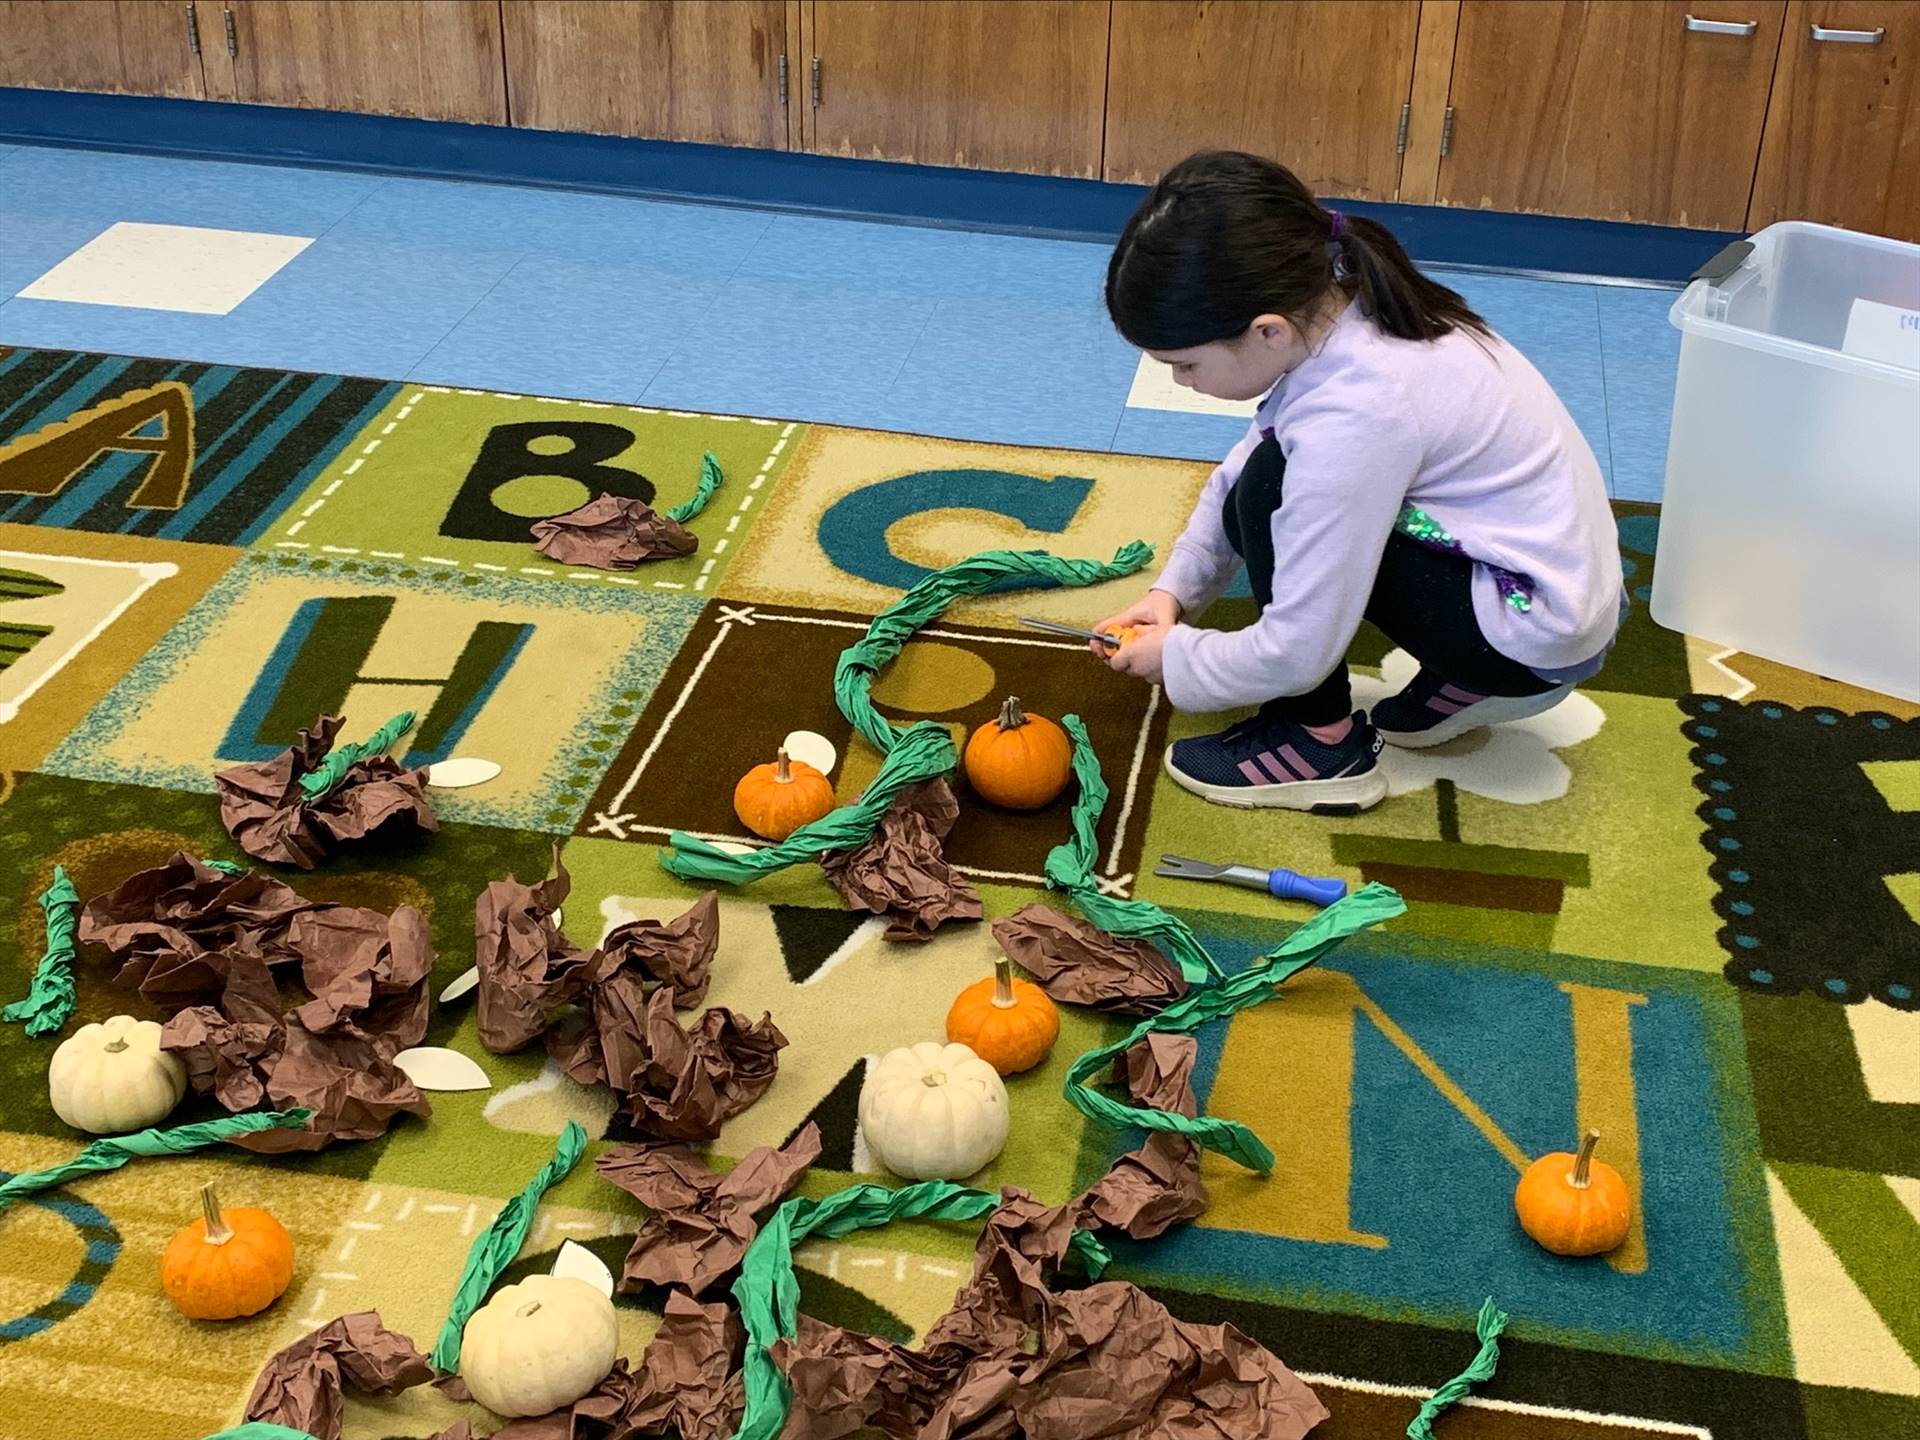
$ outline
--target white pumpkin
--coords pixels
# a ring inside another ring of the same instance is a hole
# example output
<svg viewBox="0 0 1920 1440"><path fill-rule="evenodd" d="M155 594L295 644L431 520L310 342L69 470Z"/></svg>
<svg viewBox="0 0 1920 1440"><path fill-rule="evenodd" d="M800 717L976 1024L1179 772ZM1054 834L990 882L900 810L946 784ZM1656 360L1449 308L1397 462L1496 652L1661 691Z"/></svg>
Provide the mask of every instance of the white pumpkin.
<svg viewBox="0 0 1920 1440"><path fill-rule="evenodd" d="M618 1349L618 1325L612 1301L591 1283L572 1276L535 1275L500 1290L467 1322L460 1347L460 1373L475 1401L505 1419L540 1415L573 1403L595 1387L611 1371Z"/></svg>
<svg viewBox="0 0 1920 1440"><path fill-rule="evenodd" d="M176 1056L160 1051L161 1024L120 1015L85 1025L56 1049L48 1068L49 1095L54 1112L65 1124L92 1134L110 1134L137 1130L156 1124L178 1105L187 1088L187 1066Z"/></svg>
<svg viewBox="0 0 1920 1440"><path fill-rule="evenodd" d="M1009 1101L999 1073L966 1045L926 1042L888 1052L869 1070L858 1105L861 1131L870 1155L889 1171L908 1179L960 1179L974 1174L998 1156L1009 1134Z"/></svg>

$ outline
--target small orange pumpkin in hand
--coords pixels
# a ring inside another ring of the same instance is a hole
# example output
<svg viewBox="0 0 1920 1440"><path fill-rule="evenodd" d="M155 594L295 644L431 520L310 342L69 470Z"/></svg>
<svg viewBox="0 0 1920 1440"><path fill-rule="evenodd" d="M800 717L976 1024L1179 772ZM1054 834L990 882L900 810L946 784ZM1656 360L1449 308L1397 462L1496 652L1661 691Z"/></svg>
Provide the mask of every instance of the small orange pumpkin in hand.
<svg viewBox="0 0 1920 1440"><path fill-rule="evenodd" d="M798 828L831 812L835 808L832 784L815 766L791 759L784 747L777 752L776 762L755 766L737 784L733 799L735 814L750 831L768 840L783 841Z"/></svg>
<svg viewBox="0 0 1920 1440"><path fill-rule="evenodd" d="M1136 627L1130 626L1118 626L1100 632L1112 636L1119 641L1120 649L1124 647L1135 639L1138 633Z"/></svg>
<svg viewBox="0 0 1920 1440"><path fill-rule="evenodd" d="M1052 720L1024 712L1017 697L1007 697L996 720L982 724L969 740L963 757L966 774L975 791L991 803L1014 810L1034 810L1046 806L1064 790L1071 776L1071 744L1063 729Z"/></svg>
<svg viewBox="0 0 1920 1440"><path fill-rule="evenodd" d="M1010 960L1003 957L995 961L995 976L974 983L961 992L951 1007L945 1026L948 1042L967 1046L1004 1077L1030 1069L1045 1059L1060 1034L1060 1019L1054 1003L1036 984L1013 978Z"/></svg>
<svg viewBox="0 0 1920 1440"><path fill-rule="evenodd" d="M1550 1252L1570 1257L1607 1253L1622 1243L1628 1234L1632 1216L1631 1197L1623 1177L1611 1166L1592 1159L1600 1132L1589 1129L1577 1154L1554 1152L1533 1163L1522 1175L1514 1195L1515 1211L1525 1232Z"/></svg>
<svg viewBox="0 0 1920 1440"><path fill-rule="evenodd" d="M176 1233L161 1257L161 1280L168 1297L182 1314L192 1319L221 1320L253 1315L269 1306L289 1287L293 1273L293 1245L286 1231L269 1212L255 1208L221 1209L210 1183L199 1191L204 1215Z"/></svg>

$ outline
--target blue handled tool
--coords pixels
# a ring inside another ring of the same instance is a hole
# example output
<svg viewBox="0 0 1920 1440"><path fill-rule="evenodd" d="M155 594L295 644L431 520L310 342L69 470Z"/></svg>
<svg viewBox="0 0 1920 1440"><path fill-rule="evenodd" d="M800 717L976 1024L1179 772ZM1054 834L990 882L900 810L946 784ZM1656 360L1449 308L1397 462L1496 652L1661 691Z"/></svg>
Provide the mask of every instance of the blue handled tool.
<svg viewBox="0 0 1920 1440"><path fill-rule="evenodd" d="M1286 868L1265 869L1239 864L1219 865L1170 854L1163 855L1154 873L1159 876L1223 882L1266 891L1276 898L1307 902L1323 908L1343 898L1348 891L1345 882L1339 879L1305 876Z"/></svg>

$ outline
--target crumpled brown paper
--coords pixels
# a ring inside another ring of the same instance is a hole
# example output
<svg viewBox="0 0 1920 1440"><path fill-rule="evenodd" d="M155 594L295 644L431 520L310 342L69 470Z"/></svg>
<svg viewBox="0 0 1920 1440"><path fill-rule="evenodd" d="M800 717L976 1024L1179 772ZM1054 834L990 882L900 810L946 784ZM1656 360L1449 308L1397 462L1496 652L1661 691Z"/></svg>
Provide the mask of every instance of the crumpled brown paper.
<svg viewBox="0 0 1920 1440"><path fill-rule="evenodd" d="M890 941L929 940L940 925L950 920L979 920L984 912L978 892L945 860L942 842L959 816L959 804L945 778L922 781L901 791L882 817L872 837L856 850L826 853L821 862L826 877L850 908L884 915L890 923L884 937Z"/></svg>
<svg viewBox="0 0 1920 1440"><path fill-rule="evenodd" d="M283 944L287 929L296 915L320 908L279 880L252 872L231 877L179 851L160 866L135 873L113 889L86 902L79 919L78 940L105 947L123 964L114 982L138 988L142 996L164 1009L211 1000L226 986L236 954L272 963L292 957Z"/></svg>
<svg viewBox="0 0 1920 1440"><path fill-rule="evenodd" d="M536 521L530 528L537 552L560 563L612 570L632 570L645 560L691 555L698 547L697 538L685 527L643 501L605 493L575 510Z"/></svg>
<svg viewBox="0 0 1920 1440"><path fill-rule="evenodd" d="M596 988L590 1020L576 1017L548 1034L549 1053L580 1084L607 1083L621 1099L614 1116L639 1134L662 1140L698 1141L715 1138L723 1122L751 1106L772 1085L777 1069L777 1054L788 1042L767 1014L757 1023L724 1008L708 1008L692 1026L684 1029L673 1014L674 993L663 985L641 1002L642 979L631 970L618 973Z"/></svg>
<svg viewBox="0 0 1920 1440"><path fill-rule="evenodd" d="M630 969L670 989L676 1009L689 1009L700 1004L707 992L719 935L717 893L709 890L679 917L671 921L640 919L617 927L605 936L600 948L606 958L601 968L602 975Z"/></svg>
<svg viewBox="0 0 1920 1440"><path fill-rule="evenodd" d="M377 1312L366 1311L340 1316L272 1355L260 1375L245 1408L245 1420L272 1423L307 1432L321 1440L338 1440L342 1433L343 1382L366 1394L390 1396L434 1379L432 1368L408 1337L385 1329Z"/></svg>
<svg viewBox="0 0 1920 1440"><path fill-rule="evenodd" d="M1090 1006L1109 1013L1143 1015L1156 1013L1186 993L1188 985L1176 966L1145 941L1111 936L1078 918L1037 902L993 923L992 932L1004 953L1029 974L1056 1001Z"/></svg>
<svg viewBox="0 0 1920 1440"><path fill-rule="evenodd" d="M676 1291L667 1298L661 1325L634 1371L622 1357L595 1389L570 1406L546 1415L516 1420L495 1432L491 1440L655 1440L674 1431L685 1440L724 1440L734 1434L744 1407L744 1386L738 1363L744 1338L736 1317L725 1304L704 1305Z"/></svg>
<svg viewBox="0 0 1920 1440"><path fill-rule="evenodd" d="M433 959L428 926L418 911L402 905L391 916L356 907L335 906L295 914L280 943L288 958L298 959L311 999L284 1014L265 963L250 955L233 955L219 1005L191 1006L176 1013L163 1026L161 1047L183 1058L196 1093L211 1093L231 1111L248 1110L265 1098L281 1106L301 1105L314 1113L305 1130L258 1131L233 1142L264 1153L318 1149L336 1140L368 1139L383 1133L399 1113L430 1115L430 1102L392 1061L424 1036L427 1020L427 983Z"/></svg>
<svg viewBox="0 0 1920 1440"><path fill-rule="evenodd" d="M1196 1192L1181 1179L1188 1164L1198 1187L1198 1157L1156 1150L1157 1134L1085 1195L1064 1205L1047 1206L1019 1189L1007 1189L980 1236L971 1277L917 1350L799 1317L795 1337L775 1343L771 1354L792 1388L792 1408L781 1440L840 1440L868 1425L897 1440L1076 1440L1095 1435L1138 1440L1302 1440L1328 1413L1313 1392L1273 1354L1230 1326L1202 1326L1179 1321L1147 1293L1122 1280L1057 1291L1051 1287L1076 1229L1104 1222L1146 1237L1191 1214ZM1140 1102L1193 1114L1191 1075L1198 1045L1189 1036L1156 1036L1126 1052L1128 1086ZM1174 1173L1170 1180L1152 1169L1163 1158Z"/></svg>
<svg viewBox="0 0 1920 1440"><path fill-rule="evenodd" d="M223 826L247 854L264 861L313 869L340 845L388 828L419 833L435 832L439 825L424 791L426 770L405 768L387 755L369 756L352 765L341 782L317 801L308 801L300 786L301 777L320 767L344 721L339 717L321 715L296 743L269 761L238 765L214 774Z"/></svg>
<svg viewBox="0 0 1920 1440"><path fill-rule="evenodd" d="M785 1194L820 1154L822 1143L817 1126L809 1122L785 1146L753 1148L727 1175L716 1174L682 1144L654 1144L622 1147L599 1156L595 1163L602 1177L635 1197L653 1212L637 1233L625 1263L620 1289L633 1292L645 1284L682 1287L696 1297L733 1272L758 1233L757 1215Z"/></svg>
<svg viewBox="0 0 1920 1440"><path fill-rule="evenodd" d="M479 1041L492 1053L503 1054L520 1050L542 1034L556 1010L583 995L588 985L607 974L605 957L573 945L550 918L570 893L571 881L555 843L553 854L554 876L528 886L511 876L489 883L476 901L477 1027Z"/></svg>
<svg viewBox="0 0 1920 1440"><path fill-rule="evenodd" d="M1103 1226L1120 1230L1137 1240L1156 1238L1174 1225L1204 1213L1210 1201L1202 1176L1200 1147L1184 1136L1153 1130L1142 1147L1121 1157L1076 1203L1078 1210ZM1197 1114L1197 1103L1191 1080L1199 1045L1192 1035L1152 1033L1128 1049L1116 1070L1120 1069L1136 1104L1192 1117Z"/></svg>

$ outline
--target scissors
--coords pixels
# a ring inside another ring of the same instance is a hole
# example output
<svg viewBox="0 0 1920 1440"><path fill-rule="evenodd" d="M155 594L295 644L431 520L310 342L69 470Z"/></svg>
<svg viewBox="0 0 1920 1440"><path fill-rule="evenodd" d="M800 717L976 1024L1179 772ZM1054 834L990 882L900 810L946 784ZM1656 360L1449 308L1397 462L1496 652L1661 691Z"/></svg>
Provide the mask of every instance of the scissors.
<svg viewBox="0 0 1920 1440"><path fill-rule="evenodd" d="M1120 648L1123 642L1116 636L1036 618L1022 618L1020 624L1051 633L1103 644L1114 649Z"/></svg>

